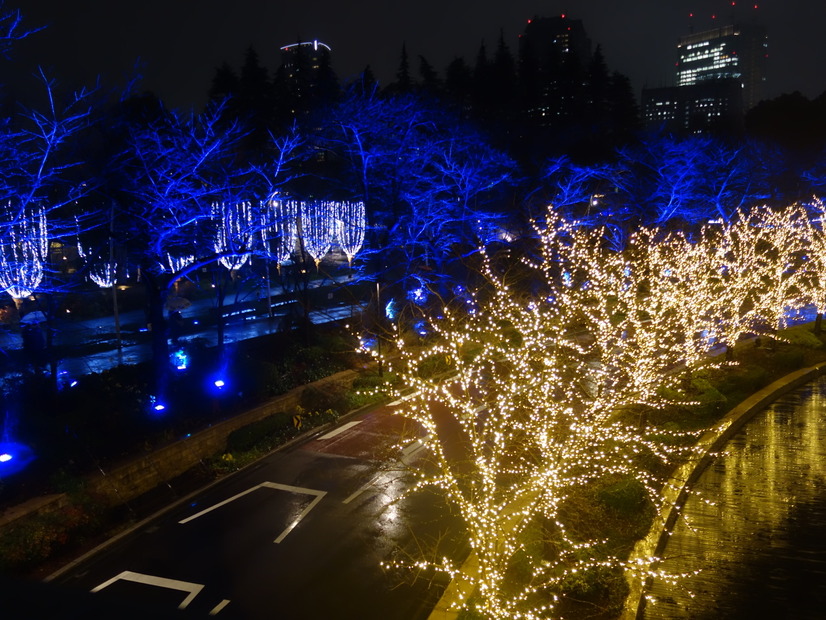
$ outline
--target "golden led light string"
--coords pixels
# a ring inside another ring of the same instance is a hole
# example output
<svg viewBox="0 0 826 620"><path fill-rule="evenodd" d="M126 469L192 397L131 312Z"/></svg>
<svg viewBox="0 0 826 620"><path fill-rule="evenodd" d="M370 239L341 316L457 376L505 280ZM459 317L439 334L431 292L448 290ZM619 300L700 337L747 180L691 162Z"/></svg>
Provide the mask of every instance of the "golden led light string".
<svg viewBox="0 0 826 620"><path fill-rule="evenodd" d="M527 294L494 267L495 259L482 250L482 273L490 288L484 295L474 294L476 312L466 314L446 306L441 319L432 319L433 338L413 350L399 338L400 359L395 362L405 388L414 390L402 414L420 422L429 435L425 441L439 472L431 478L421 474L417 487L432 485L440 488L460 512L480 568L477 573L465 576L477 588L477 610L491 618L552 618L564 582L571 575L599 568L619 568L640 575L663 573L650 568L656 557L631 562L599 552L600 540L581 540L561 509L574 491L613 476L633 478L642 486L661 520L670 508L663 491L670 484L638 464L642 454L666 466L694 452L683 440L699 436L700 432L669 432L648 423L630 422L621 415L626 407L643 405L655 411L668 403L663 387L680 398L682 375L706 360L710 347L717 342L731 346L747 331L774 330L787 307L818 297L823 308L825 286L816 269L826 263L826 244L821 226L814 225L800 206L779 210L762 207L738 214L729 225L704 227L691 240L681 233L642 228L633 235L622 253L607 250L602 231L580 226L549 210L543 226L534 223L538 245L534 256L520 259L540 293ZM550 524L558 553L535 562L525 583L508 583L508 572L523 547L520 536L540 518ZM434 416L436 404L452 417L460 430L462 463L452 461ZM447 361L450 379L430 378L423 370L436 359ZM448 558L436 563L418 563L456 576L460 570ZM664 576L675 583L681 576Z"/></svg>

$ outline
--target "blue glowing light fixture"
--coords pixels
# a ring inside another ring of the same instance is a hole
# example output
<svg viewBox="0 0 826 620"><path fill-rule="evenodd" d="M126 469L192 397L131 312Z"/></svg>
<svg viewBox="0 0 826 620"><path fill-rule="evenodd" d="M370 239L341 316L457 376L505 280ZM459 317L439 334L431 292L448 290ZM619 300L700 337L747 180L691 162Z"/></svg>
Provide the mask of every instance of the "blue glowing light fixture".
<svg viewBox="0 0 826 620"><path fill-rule="evenodd" d="M190 358L186 351L182 349L178 349L171 354L172 362L174 366L177 370L186 370L188 367L190 362Z"/></svg>
<svg viewBox="0 0 826 620"><path fill-rule="evenodd" d="M29 447L19 443L11 441L0 441L0 479L21 471L35 459L33 451Z"/></svg>
<svg viewBox="0 0 826 620"><path fill-rule="evenodd" d="M149 402L151 411L155 413L160 413L166 410L166 405L155 396L149 396Z"/></svg>

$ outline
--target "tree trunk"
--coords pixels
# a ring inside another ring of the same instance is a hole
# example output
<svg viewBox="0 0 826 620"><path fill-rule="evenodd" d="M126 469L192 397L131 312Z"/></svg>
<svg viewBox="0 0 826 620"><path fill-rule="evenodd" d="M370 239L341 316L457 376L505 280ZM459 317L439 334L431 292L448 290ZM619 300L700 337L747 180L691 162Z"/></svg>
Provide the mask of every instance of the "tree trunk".
<svg viewBox="0 0 826 620"><path fill-rule="evenodd" d="M166 293L166 288L161 286L157 279L148 269L142 269L142 276L144 280L146 295L147 326L150 332L152 355L152 388L154 396L159 399L163 399L167 378L167 368L169 357L166 320L164 316L164 309Z"/></svg>

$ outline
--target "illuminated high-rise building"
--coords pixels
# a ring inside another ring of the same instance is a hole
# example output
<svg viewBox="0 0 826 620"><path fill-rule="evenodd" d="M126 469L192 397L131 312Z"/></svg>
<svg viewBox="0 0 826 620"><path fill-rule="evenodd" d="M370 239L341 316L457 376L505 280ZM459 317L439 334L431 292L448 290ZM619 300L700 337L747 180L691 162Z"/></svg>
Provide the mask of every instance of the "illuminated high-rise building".
<svg viewBox="0 0 826 620"><path fill-rule="evenodd" d="M296 115L305 114L315 105L323 101L327 101L335 97L338 90L338 82L331 65L331 46L317 40L288 44L280 48L282 62L275 79L282 105L287 104L289 114L293 119Z"/></svg>
<svg viewBox="0 0 826 620"><path fill-rule="evenodd" d="M748 110L754 106L762 99L764 83L766 78L767 38L765 28L755 24L743 25L734 24L680 37L678 44L677 86L689 86L704 82L714 82L732 79L739 81L743 90L742 96L744 109Z"/></svg>
<svg viewBox="0 0 826 620"><path fill-rule="evenodd" d="M324 56L329 57L331 50L330 46L318 40L304 42L298 42L281 47L282 64L288 80L297 80L308 79L320 70ZM304 71L308 71L311 76L303 76L299 74Z"/></svg>
<svg viewBox="0 0 826 620"><path fill-rule="evenodd" d="M676 86L642 90L643 119L649 128L660 127L682 133L702 133L708 131L740 131L742 127L745 113L762 100L765 85L768 50L766 29L752 17L748 23L739 24L734 20L728 25L685 35L678 39L675 79Z"/></svg>

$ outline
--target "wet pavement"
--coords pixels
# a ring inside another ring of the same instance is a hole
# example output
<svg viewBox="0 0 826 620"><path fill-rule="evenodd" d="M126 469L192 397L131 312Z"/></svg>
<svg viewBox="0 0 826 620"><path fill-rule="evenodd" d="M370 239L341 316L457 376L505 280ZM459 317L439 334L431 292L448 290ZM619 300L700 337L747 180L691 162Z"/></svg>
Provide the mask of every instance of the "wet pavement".
<svg viewBox="0 0 826 620"><path fill-rule="evenodd" d="M425 451L416 449L421 429L391 412L390 405L348 417L346 423L319 431L194 494L77 563L64 568L48 580L53 594L93 592L96 602L142 605L147 619L182 608L192 617L247 620L339 618L425 620L449 581L447 576L413 566L413 570L386 568L381 563L401 562L407 567L423 557L450 558L459 563L469 552L460 522L439 495L428 491L409 492L426 460ZM36 606L44 602L12 593L10 600L26 612L13 618L45 617Z"/></svg>
<svg viewBox="0 0 826 620"><path fill-rule="evenodd" d="M772 618L819 619L826 617L826 414L826 377L784 396L748 423L727 445L725 453L703 473L684 509L685 520L679 522L668 542L661 569L673 573L698 573L682 580L678 588L657 580L648 592L657 602L648 604L644 618L726 618L737 619Z"/></svg>
<svg viewBox="0 0 826 620"><path fill-rule="evenodd" d="M77 353L64 356L58 361L58 374L65 379L105 371L119 365L128 365L150 360L152 356L151 344L146 327L146 315L142 310L119 313L123 346L118 349L113 315L78 321L59 318L55 320L54 335L54 346ZM224 334L224 343L230 343L279 332L289 328L291 322L301 316L300 306L294 301L285 304L271 319L267 314L255 314L248 312L227 316ZM217 345L218 336L215 325L211 324L210 316L214 316L214 299L199 299L180 311L185 325L180 343L196 340L210 347ZM23 354L23 339L21 330L0 325L0 374L5 376L22 372L27 367ZM364 308L363 304L335 305L310 311L309 318L314 325L358 317ZM286 294L280 287L272 287L271 294L275 299Z"/></svg>

